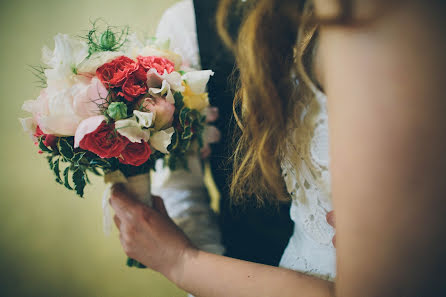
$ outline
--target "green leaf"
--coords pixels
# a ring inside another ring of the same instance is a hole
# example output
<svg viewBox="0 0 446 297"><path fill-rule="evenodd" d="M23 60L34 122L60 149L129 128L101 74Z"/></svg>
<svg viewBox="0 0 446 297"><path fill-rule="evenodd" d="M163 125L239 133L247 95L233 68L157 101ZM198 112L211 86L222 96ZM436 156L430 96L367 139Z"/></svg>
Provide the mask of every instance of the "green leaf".
<svg viewBox="0 0 446 297"><path fill-rule="evenodd" d="M183 99L183 95L179 92L175 92L173 96L174 96L175 102L175 109L177 110L181 110L182 107L183 109L184 104Z"/></svg>
<svg viewBox="0 0 446 297"><path fill-rule="evenodd" d="M187 139L191 138L193 134L192 133L191 127L189 126L185 127L185 128L182 134L182 139Z"/></svg>
<svg viewBox="0 0 446 297"><path fill-rule="evenodd" d="M191 142L190 139L184 139L180 144L181 152L185 153L189 151Z"/></svg>
<svg viewBox="0 0 446 297"><path fill-rule="evenodd" d="M88 168L92 173L98 176L102 176L102 175L95 167L91 167L89 168Z"/></svg>
<svg viewBox="0 0 446 297"><path fill-rule="evenodd" d="M47 160L50 168L52 171L54 166L52 159L53 161L53 156L47 156Z"/></svg>
<svg viewBox="0 0 446 297"><path fill-rule="evenodd" d="M85 172L80 169L76 169L73 173L72 178L74 184L74 188L78 196L83 197L84 193L84 189L86 185Z"/></svg>
<svg viewBox="0 0 446 297"><path fill-rule="evenodd" d="M59 138L57 145L60 153L66 160L70 160L73 158L74 154L72 146L64 139L63 138Z"/></svg>
<svg viewBox="0 0 446 297"><path fill-rule="evenodd" d="M77 167L78 166L81 160L84 156L87 153L83 152L79 152L81 153L76 153L71 160L73 164L74 163Z"/></svg>
<svg viewBox="0 0 446 297"><path fill-rule="evenodd" d="M201 149L204 145L203 136L201 132L198 134L198 138L197 136L199 146Z"/></svg>
<svg viewBox="0 0 446 297"><path fill-rule="evenodd" d="M133 267L134 263L134 260L131 258L127 258L127 262L126 263L128 267Z"/></svg>
<svg viewBox="0 0 446 297"><path fill-rule="evenodd" d="M93 166L97 166L103 168L107 168L111 167L111 164L107 161L106 160L97 158L98 159L94 159L90 161L90 165Z"/></svg>
<svg viewBox="0 0 446 297"><path fill-rule="evenodd" d="M54 162L53 171L56 177L56 182L60 184L64 184L63 183L60 176L60 172L59 165L60 159L58 159Z"/></svg>
<svg viewBox="0 0 446 297"><path fill-rule="evenodd" d="M189 112L190 110L189 108L185 107L183 107L180 111L179 118L181 125L184 126Z"/></svg>
<svg viewBox="0 0 446 297"><path fill-rule="evenodd" d="M63 173L64 177L64 185L67 189L72 190L74 189L70 186L69 181L69 167L66 167Z"/></svg>
<svg viewBox="0 0 446 297"><path fill-rule="evenodd" d="M40 137L39 142L39 146L40 150L42 150L44 152L52 153L52 150L45 146L43 142L43 137Z"/></svg>

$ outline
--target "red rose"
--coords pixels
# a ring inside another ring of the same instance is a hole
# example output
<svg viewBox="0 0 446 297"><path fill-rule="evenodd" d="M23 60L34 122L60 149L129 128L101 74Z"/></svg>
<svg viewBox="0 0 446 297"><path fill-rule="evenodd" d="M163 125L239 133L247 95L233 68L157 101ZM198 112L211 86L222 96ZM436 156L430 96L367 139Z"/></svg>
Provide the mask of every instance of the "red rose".
<svg viewBox="0 0 446 297"><path fill-rule="evenodd" d="M44 142L43 142L45 146L50 147L53 149L55 149L57 146L57 137L54 135L49 134L45 136Z"/></svg>
<svg viewBox="0 0 446 297"><path fill-rule="evenodd" d="M38 125L34 134L35 135L33 136L37 138L42 137L43 141L43 144L47 147L51 147L53 150L57 148L57 137L54 135L49 134L45 134L40 128ZM38 145L38 142L35 142L36 145Z"/></svg>
<svg viewBox="0 0 446 297"><path fill-rule="evenodd" d="M80 142L79 145L80 148L90 151L102 158L107 158L118 157L130 142L127 138L121 136L114 131L113 125L108 125L105 121L100 124L96 130L91 133L85 135Z"/></svg>
<svg viewBox="0 0 446 297"><path fill-rule="evenodd" d="M34 134L34 137L39 138L41 136L47 135L40 129L40 128L37 124L36 130Z"/></svg>
<svg viewBox="0 0 446 297"><path fill-rule="evenodd" d="M147 91L147 86L145 81L143 81L139 80L136 74L138 71L128 77L122 87L122 91L117 93L119 94L118 95L123 97L128 101L132 102L136 98L146 93Z"/></svg>
<svg viewBox="0 0 446 297"><path fill-rule="evenodd" d="M160 75L164 74L164 70L165 70L169 73L173 72L174 70L174 63L167 59L162 57L152 56L138 56L137 59L140 65L147 71L152 68L155 68Z"/></svg>
<svg viewBox="0 0 446 297"><path fill-rule="evenodd" d="M124 151L122 152L120 157L119 160L121 163L135 166L139 166L143 164L149 159L151 154L151 150L149 145L146 141L141 143L132 143L128 144Z"/></svg>
<svg viewBox="0 0 446 297"><path fill-rule="evenodd" d="M103 65L96 70L96 75L106 87L118 87L122 86L127 78L138 69L138 63L131 59L125 56L121 56L116 58L110 62Z"/></svg>

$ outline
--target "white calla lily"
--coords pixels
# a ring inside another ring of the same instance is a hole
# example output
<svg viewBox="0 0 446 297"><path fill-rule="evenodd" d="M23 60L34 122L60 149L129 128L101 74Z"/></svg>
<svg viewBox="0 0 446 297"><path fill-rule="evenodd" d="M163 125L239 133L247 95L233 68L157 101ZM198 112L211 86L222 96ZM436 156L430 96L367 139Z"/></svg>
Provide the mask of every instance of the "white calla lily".
<svg viewBox="0 0 446 297"><path fill-rule="evenodd" d="M214 76L214 72L210 70L202 70L200 71L196 71L188 72L182 76L182 79L186 81L188 86L189 86L194 93L199 94L206 92L206 86L210 78L210 76Z"/></svg>
<svg viewBox="0 0 446 297"><path fill-rule="evenodd" d="M172 135L173 135L175 131L173 127L154 133L150 139L150 145L155 149L165 154L169 153L167 149L171 142Z"/></svg>
<svg viewBox="0 0 446 297"><path fill-rule="evenodd" d="M144 128L148 128L151 127L155 119L155 114L151 112L143 112L136 110L134 110L133 113L134 115L137 119L140 126Z"/></svg>
<svg viewBox="0 0 446 297"><path fill-rule="evenodd" d="M132 117L128 119L120 120L119 120L115 122L115 128L119 134L127 138L133 143L137 142L140 143L143 141L147 142L150 138L150 131L146 129L142 129L140 125L137 121L136 115Z"/></svg>
<svg viewBox="0 0 446 297"><path fill-rule="evenodd" d="M149 88L149 94L156 97L157 96L165 97L167 102L174 104L175 102L175 100L171 91L169 83L165 80L163 80L162 83L161 88Z"/></svg>
<svg viewBox="0 0 446 297"><path fill-rule="evenodd" d="M163 81L166 81L169 85L170 88L174 91L184 92L184 87L182 83L182 78L180 74L180 73L174 71L174 72L169 73L165 70L164 74L160 75L154 67L147 72L147 84L149 88L152 87L158 87L158 88L162 85Z"/></svg>

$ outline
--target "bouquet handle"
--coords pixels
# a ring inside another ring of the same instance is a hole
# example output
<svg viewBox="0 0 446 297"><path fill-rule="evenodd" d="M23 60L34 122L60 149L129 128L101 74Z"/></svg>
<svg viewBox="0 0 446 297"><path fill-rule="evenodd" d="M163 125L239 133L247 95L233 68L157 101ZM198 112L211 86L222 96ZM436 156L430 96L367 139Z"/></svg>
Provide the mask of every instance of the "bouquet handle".
<svg viewBox="0 0 446 297"><path fill-rule="evenodd" d="M108 198L110 195L111 186L116 183L122 183L127 191L135 197L139 201L145 205L152 207L151 183L150 174L151 173L147 173L133 176L127 178L119 171L106 174L104 178L106 183L108 184L106 192L104 194L103 204L104 214L104 230L106 234L109 234L111 229L111 214L110 209L108 205ZM134 259L128 258L127 261L127 266L132 267L145 268L145 266Z"/></svg>

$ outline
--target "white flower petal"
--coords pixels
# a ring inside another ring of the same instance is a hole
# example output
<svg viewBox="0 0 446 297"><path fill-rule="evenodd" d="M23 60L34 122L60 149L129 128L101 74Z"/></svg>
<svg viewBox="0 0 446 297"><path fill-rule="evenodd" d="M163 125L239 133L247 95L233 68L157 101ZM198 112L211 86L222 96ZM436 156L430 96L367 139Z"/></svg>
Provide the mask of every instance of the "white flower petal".
<svg viewBox="0 0 446 297"><path fill-rule="evenodd" d="M55 43L55 47L53 51L46 47L42 48L42 60L49 68L44 71L48 81L61 81L66 82L69 86L69 82L76 76L73 71L88 55L88 47L87 43L77 38L70 37L69 35L63 34L59 34L54 37Z"/></svg>
<svg viewBox="0 0 446 297"><path fill-rule="evenodd" d="M153 87L149 88L149 93L153 96L163 96L170 90L170 86L166 80L163 80L160 88Z"/></svg>
<svg viewBox="0 0 446 297"><path fill-rule="evenodd" d="M210 76L214 76L214 72L210 70L200 70L202 71L197 71L187 72L187 73L183 75L182 79L186 80L187 84L189 85L193 93L199 94L204 93L206 90L206 86L210 78Z"/></svg>
<svg viewBox="0 0 446 297"><path fill-rule="evenodd" d="M96 116L88 118L82 121L78 126L75 133L74 144L75 148L79 147L79 142L83 139L85 135L89 134L96 130L100 125L102 122L106 120L105 116L101 115L97 116Z"/></svg>
<svg viewBox="0 0 446 297"><path fill-rule="evenodd" d="M75 117L53 116L43 116L39 118L38 117L37 122L42 131L46 134L50 134L58 136L74 136L77 128L81 122L82 118L74 116Z"/></svg>
<svg viewBox="0 0 446 297"><path fill-rule="evenodd" d="M28 100L24 102L22 106L22 110L26 111L31 113L34 112L35 106L37 100Z"/></svg>
<svg viewBox="0 0 446 297"><path fill-rule="evenodd" d="M173 95L170 89L169 89L166 95L166 101L171 104L175 104L175 100Z"/></svg>
<svg viewBox="0 0 446 297"><path fill-rule="evenodd" d="M149 88L154 87L159 87L161 86L164 79L163 78L157 71L155 68L152 68L148 70L147 75L147 84Z"/></svg>
<svg viewBox="0 0 446 297"><path fill-rule="evenodd" d="M143 112L136 110L132 111L138 120L139 125L142 127L149 128L152 124L155 119L155 114L151 112Z"/></svg>
<svg viewBox="0 0 446 297"><path fill-rule="evenodd" d="M77 70L78 70L78 73L86 73L95 74L98 68L106 63L110 62L116 58L125 54L121 52L103 51L105 52L100 52L94 53L87 59L82 62L79 66Z"/></svg>
<svg viewBox="0 0 446 297"><path fill-rule="evenodd" d="M150 139L150 143L153 148L165 154L169 153L167 149L171 142L172 135L173 135L175 131L173 127L154 133Z"/></svg>
<svg viewBox="0 0 446 297"><path fill-rule="evenodd" d="M19 118L19 120L21 123L23 128L26 133L34 134L36 130L37 125L36 124L32 117L28 117L26 118Z"/></svg>
<svg viewBox="0 0 446 297"><path fill-rule="evenodd" d="M145 129L142 129L140 125L138 123L135 116L132 117L128 119L120 120L119 120L115 122L115 127L118 133L127 138L132 142L134 143L136 142L140 143L143 141L147 142L149 140L150 136L150 131Z"/></svg>
<svg viewBox="0 0 446 297"><path fill-rule="evenodd" d="M164 81L163 79L161 88L149 88L149 94L155 97L159 96L160 97L165 97L167 102L172 103L170 104L175 104L175 100L173 95L169 84L165 79Z"/></svg>
<svg viewBox="0 0 446 297"><path fill-rule="evenodd" d="M55 47L52 52L48 47L44 47L42 51L42 61L47 65L53 68L64 67L69 67L76 66L84 60L88 55L88 46L86 42L77 38L74 38L66 34L58 34L54 37L55 43Z"/></svg>
<svg viewBox="0 0 446 297"><path fill-rule="evenodd" d="M183 85L182 84L182 80L183 80L180 73L176 72L175 71L168 74L166 70L162 76L169 84L172 90L182 92L184 92L185 89Z"/></svg>

